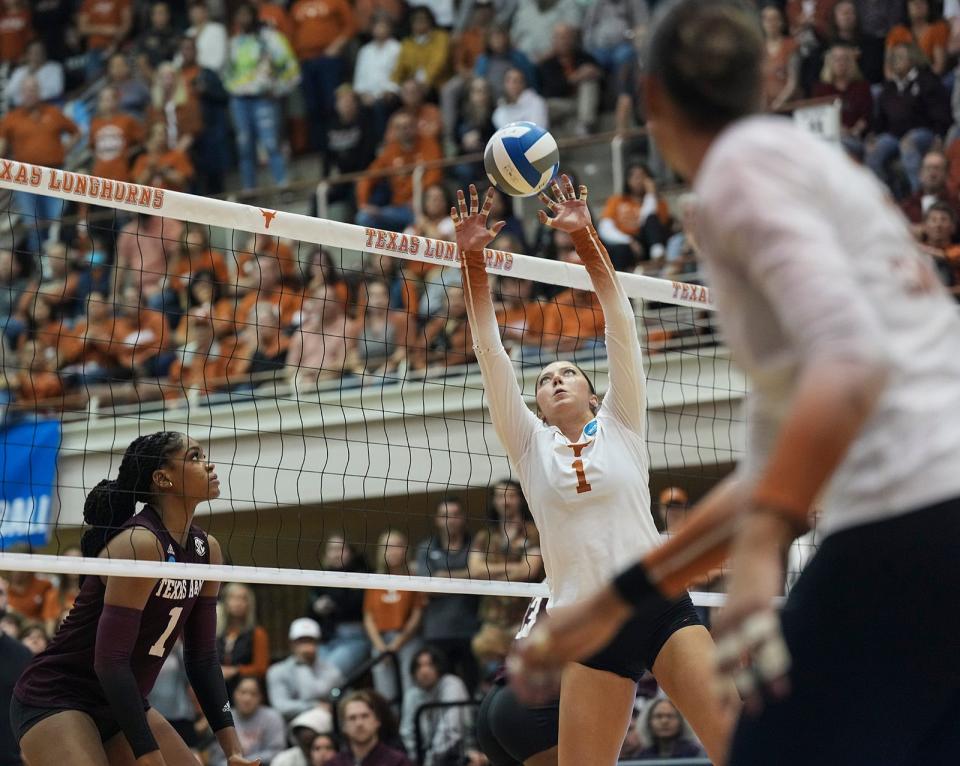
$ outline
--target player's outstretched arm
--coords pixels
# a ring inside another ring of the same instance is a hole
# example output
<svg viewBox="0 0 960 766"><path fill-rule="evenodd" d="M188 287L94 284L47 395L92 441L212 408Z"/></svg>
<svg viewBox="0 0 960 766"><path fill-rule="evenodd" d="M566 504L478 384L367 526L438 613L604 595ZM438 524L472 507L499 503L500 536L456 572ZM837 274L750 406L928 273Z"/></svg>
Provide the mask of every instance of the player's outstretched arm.
<svg viewBox="0 0 960 766"><path fill-rule="evenodd" d="M502 220L488 227L488 219L494 196L493 188L489 189L481 207L477 187L471 183L469 187L469 207L462 189L457 194L458 206L450 209L460 254L464 295L468 318L474 339L474 348L482 374L492 422L513 464L517 465L525 452L531 435L538 422L525 404L511 361L502 344L486 272L485 249L504 226Z"/></svg>
<svg viewBox="0 0 960 766"><path fill-rule="evenodd" d="M580 186L578 195L569 176L565 174L551 184L552 197L544 192L538 196L550 212L540 210L538 219L548 227L569 233L578 255L583 262L602 307L606 328L605 340L608 354L610 383L605 399L605 408L632 430L641 434L645 433L646 388L641 349L631 306L607 252L593 224L587 203L588 189L584 184Z"/></svg>
<svg viewBox="0 0 960 766"><path fill-rule="evenodd" d="M457 206L451 208L450 214L454 224L456 240L460 254L464 293L468 315L476 347L494 351L502 346L487 277L484 250L496 237L505 224L502 220L489 227L488 220L494 197L494 190L489 188L481 208L476 185L470 184L469 189L469 205L462 189L457 192Z"/></svg>

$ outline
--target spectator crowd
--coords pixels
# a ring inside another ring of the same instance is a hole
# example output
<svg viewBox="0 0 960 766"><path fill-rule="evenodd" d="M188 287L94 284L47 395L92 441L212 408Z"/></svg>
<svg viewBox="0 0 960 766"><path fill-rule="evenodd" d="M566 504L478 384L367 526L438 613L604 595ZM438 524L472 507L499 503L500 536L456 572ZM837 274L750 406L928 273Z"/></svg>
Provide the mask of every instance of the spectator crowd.
<svg viewBox="0 0 960 766"><path fill-rule="evenodd" d="M324 178L361 172L354 182L330 186L330 211L361 224L452 241L451 188L485 176L472 159L441 166L438 161L479 151L496 128L516 119L533 119L561 135L590 134L605 113L619 130L644 121L638 90L642 45L652 9L646 0L355 0L135 2L128 0L48 0L33 4L7 0L0 15L0 58L10 74L4 94L8 109L0 124L0 153L15 160L85 170L107 178L205 194L223 192L229 168L236 167L243 187L256 186L262 164L274 185L286 185L292 157L320 158ZM9 247L0 251L0 383L21 407L65 408L229 395L283 378L305 395L323 385L363 385L473 362L472 344L457 270L380 256L368 257L362 268L344 269L338 252L267 236L223 238L207 227L144 215L132 216L18 191L9 206L21 216ZM887 183L945 284L960 293L960 130L960 79L955 76L960 40L960 3L949 1L791 0L757 7L769 57L764 71L767 108L777 110L808 97L840 100L842 147ZM618 269L680 279L696 279L695 200L687 194L669 202L646 163L629 163L623 183L596 212L597 228ZM503 277L493 284L505 341L521 358L600 347L604 324L594 294ZM508 222L495 248L577 263L569 236L540 227L533 235L501 195L492 214ZM422 199L414 206L411 164L424 163ZM656 166L655 150L641 142L633 147Z"/></svg>
<svg viewBox="0 0 960 766"><path fill-rule="evenodd" d="M480 766L487 763L476 742L475 727L479 699L502 675L504 660L526 613L527 600L508 597L416 593L391 589L310 588L300 613L286 614L284 635L272 637L261 621L253 588L233 582L221 587L216 646L245 757L261 759L264 766L319 766L323 764L413 766ZM368 554L336 532L323 541L321 566L324 571L535 582L544 578L537 533L518 482L504 479L490 487L487 515L478 530L470 530L463 503L455 496L442 497L433 509L433 535L416 543L398 529L384 529ZM6 699L26 659L44 650L79 592L79 577L64 574L57 582L29 572L12 572L0 578L0 698ZM698 756L702 752L678 713L649 676L642 683L633 722L621 757L633 759ZM163 668L148 699L207 766L227 766L191 692L185 673L182 648L178 644ZM664 489L654 510L659 527L668 534L686 512L689 502L683 488ZM0 762L17 764L7 720L0 721ZM81 555L73 547L62 555Z"/></svg>
<svg viewBox="0 0 960 766"><path fill-rule="evenodd" d="M561 137L587 136L609 126L624 134L645 121L640 91L645 35L656 0L4 0L0 5L0 157L173 190L214 196L233 188L288 187L297 173L330 181L329 214L343 221L452 241L451 190L486 177L476 157L496 129L517 119L537 122ZM190 222L110 211L20 192L0 203L20 218L0 248L0 399L23 411L84 408L95 399L109 405L222 398L284 381L309 400L319 388L371 385L475 362L458 270L367 253L361 266L346 269L337 250L266 236L224 235ZM286 627L287 654L275 657L250 587L231 583L222 588L218 648L245 753L274 766L337 764L483 764L472 734L473 704L500 666L527 605L515 599L332 588L315 589ZM764 71L765 109L786 112L805 99L839 102L841 149L885 183L944 285L960 295L960 0L784 0L756 4L767 53ZM461 502L450 496L436 505L434 536L417 543L399 529L383 530L372 558L336 534L323 543L324 570L538 582L543 575L534 527L518 485L505 480L491 488L491 524L471 532ZM696 198L665 195L654 146L632 142L623 182L593 213L616 268L675 279L697 278ZM520 360L601 349L604 322L595 293L502 276L490 279L505 346ZM0 685L46 644L79 591L78 578L13 573L0 580ZM625 758L685 757L699 753L678 711L647 682L622 751ZM150 700L207 764L221 763L187 686L179 649L165 666ZM491 216L507 222L493 248L578 264L569 234L527 227L499 193ZM672 532L688 505L685 491L668 487L657 506L660 529ZM411 166L424 163L422 199L415 200Z"/></svg>
<svg viewBox="0 0 960 766"><path fill-rule="evenodd" d="M316 398L317 387L379 385L411 375L440 373L476 361L457 269L369 253L359 270L337 268L334 249L301 245L266 236L249 236L234 249L221 250L210 243L206 227L141 214L123 223L110 243L111 230L79 224L70 243L47 242L40 260L21 250L0 250L0 317L7 388L20 410L47 411L83 409L95 397L105 406L152 402L174 405L184 399L208 401L286 380L303 402ZM492 283L506 345L523 356L602 349L603 318L594 294L502 276ZM451 236L447 190L434 185L425 192L424 216L416 231L444 238ZM541 249L548 257L579 264L569 235L551 231ZM500 198L497 206L512 224L494 245L516 253L523 230ZM613 212L622 221L629 198ZM634 248L623 244L622 259L630 258Z"/></svg>

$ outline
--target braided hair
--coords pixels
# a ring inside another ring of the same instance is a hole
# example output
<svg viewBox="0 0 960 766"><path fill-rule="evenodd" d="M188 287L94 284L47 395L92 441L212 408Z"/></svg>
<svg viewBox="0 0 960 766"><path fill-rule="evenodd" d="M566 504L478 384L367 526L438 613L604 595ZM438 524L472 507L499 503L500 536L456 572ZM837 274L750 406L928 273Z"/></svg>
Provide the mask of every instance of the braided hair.
<svg viewBox="0 0 960 766"><path fill-rule="evenodd" d="M177 432L163 431L139 437L130 444L124 454L115 480L105 479L99 482L87 496L84 507L84 521L91 526L81 538L81 550L84 557L96 557L113 537L119 532L121 525L133 516L137 502L148 502L150 498L153 473L164 465L168 457L183 446L183 435Z"/></svg>

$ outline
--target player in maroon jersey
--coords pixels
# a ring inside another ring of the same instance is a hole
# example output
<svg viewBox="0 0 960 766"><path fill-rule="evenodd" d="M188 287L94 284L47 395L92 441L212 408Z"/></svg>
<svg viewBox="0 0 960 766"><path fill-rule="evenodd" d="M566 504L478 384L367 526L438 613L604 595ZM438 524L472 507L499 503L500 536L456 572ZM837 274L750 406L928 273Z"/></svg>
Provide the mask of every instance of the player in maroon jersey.
<svg viewBox="0 0 960 766"><path fill-rule="evenodd" d="M60 766L78 764L97 766L158 766L196 763L195 759L171 725L145 701L176 639L183 635L186 672L203 710L231 766L258 766L259 761L244 759L233 722L216 649L216 607L219 583L199 580L86 576L76 602L48 649L35 658L21 676L11 702L11 722L26 762L32 766ZM218 542L191 523L198 504L219 497L219 482L199 443L177 432L160 432L137 438L125 451L116 480L102 480L87 497L83 518L91 526L80 543L86 557L219 564L224 560ZM138 501L146 505L135 514Z"/></svg>

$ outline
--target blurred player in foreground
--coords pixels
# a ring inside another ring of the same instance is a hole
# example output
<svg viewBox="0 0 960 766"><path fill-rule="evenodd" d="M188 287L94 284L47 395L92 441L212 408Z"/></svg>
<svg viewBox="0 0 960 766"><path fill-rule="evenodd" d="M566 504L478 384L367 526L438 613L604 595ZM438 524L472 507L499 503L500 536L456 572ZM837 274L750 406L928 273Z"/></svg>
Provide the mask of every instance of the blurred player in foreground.
<svg viewBox="0 0 960 766"><path fill-rule="evenodd" d="M216 646L216 608L219 582L176 578L164 579L86 576L74 606L47 649L36 657L21 676L11 701L11 725L29 766L180 766L197 761L173 727L145 701L162 665L182 633L186 672L205 716L231 766L258 766L259 760L245 760L233 722ZM219 481L200 444L181 433L163 431L137 438L125 451L116 480L102 480L87 496L83 518L90 526L80 543L85 557L222 565L219 543L192 523L197 504L220 497ZM146 503L140 513L134 513L138 502Z"/></svg>
<svg viewBox="0 0 960 766"><path fill-rule="evenodd" d="M960 751L960 565L960 315L927 259L919 254L903 218L872 174L848 161L841 151L779 118L759 115L764 44L753 9L732 0L679 0L666 8L652 29L646 88L649 128L666 160L693 185L699 199L696 228L720 323L735 360L753 379L747 407L747 452L738 470L705 498L679 533L588 601L551 612L512 658L514 671L528 683L542 683L563 662L596 653L630 616L658 613L696 577L730 557L729 601L715 625L721 673L733 678L747 703L731 745L730 763L780 766L951 763ZM780 616L771 603L783 590L785 556L792 541L807 530L810 508L818 497L823 507L820 549L796 583ZM891 674L896 675L896 695L889 694Z"/></svg>

